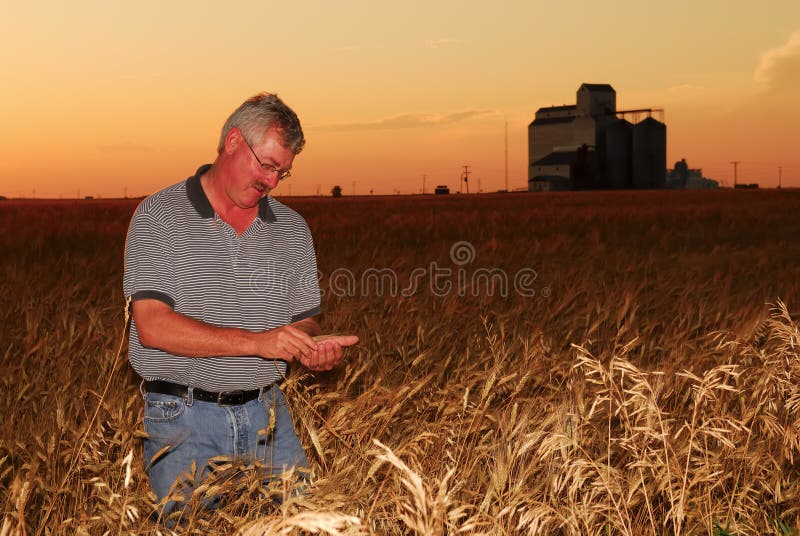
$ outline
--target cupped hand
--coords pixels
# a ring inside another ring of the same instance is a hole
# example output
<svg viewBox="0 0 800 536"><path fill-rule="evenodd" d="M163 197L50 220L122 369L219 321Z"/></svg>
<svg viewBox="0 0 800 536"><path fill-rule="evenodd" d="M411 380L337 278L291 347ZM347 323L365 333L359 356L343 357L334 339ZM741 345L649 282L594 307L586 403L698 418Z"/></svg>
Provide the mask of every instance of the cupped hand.
<svg viewBox="0 0 800 536"><path fill-rule="evenodd" d="M310 357L303 356L299 360L303 366L314 371L326 371L332 369L341 361L343 353L342 348L356 344L359 340L357 336L349 335L321 335L312 338L317 344L317 350L312 352Z"/></svg>

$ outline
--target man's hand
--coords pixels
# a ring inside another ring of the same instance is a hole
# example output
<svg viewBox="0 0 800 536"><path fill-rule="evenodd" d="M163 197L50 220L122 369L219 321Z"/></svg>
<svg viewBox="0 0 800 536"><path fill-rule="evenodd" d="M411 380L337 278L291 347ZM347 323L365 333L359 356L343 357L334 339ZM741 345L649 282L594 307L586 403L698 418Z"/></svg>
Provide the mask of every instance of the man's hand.
<svg viewBox="0 0 800 536"><path fill-rule="evenodd" d="M331 369L337 365L341 360L342 356L342 348L356 344L359 340L357 336L347 335L320 335L312 338L317 344L317 350L313 351L308 358L304 357L298 358L302 365L311 370L316 371L326 371Z"/></svg>
<svg viewBox="0 0 800 536"><path fill-rule="evenodd" d="M265 358L275 358L284 360L288 362L308 360L318 351L318 345L311 336L304 331L291 325L285 325L280 327L257 334L256 354Z"/></svg>

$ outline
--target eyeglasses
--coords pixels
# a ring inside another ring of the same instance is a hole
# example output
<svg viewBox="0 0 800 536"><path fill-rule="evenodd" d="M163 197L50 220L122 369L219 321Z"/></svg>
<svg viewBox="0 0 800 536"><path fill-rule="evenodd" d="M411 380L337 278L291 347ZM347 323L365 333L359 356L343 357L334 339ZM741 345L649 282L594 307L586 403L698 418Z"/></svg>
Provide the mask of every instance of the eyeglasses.
<svg viewBox="0 0 800 536"><path fill-rule="evenodd" d="M279 180L283 180L289 178L291 175L291 169L287 169L283 170L271 164L262 162L256 154L249 142L242 135L242 138L250 150L256 160L264 172L269 173L276 173Z"/></svg>

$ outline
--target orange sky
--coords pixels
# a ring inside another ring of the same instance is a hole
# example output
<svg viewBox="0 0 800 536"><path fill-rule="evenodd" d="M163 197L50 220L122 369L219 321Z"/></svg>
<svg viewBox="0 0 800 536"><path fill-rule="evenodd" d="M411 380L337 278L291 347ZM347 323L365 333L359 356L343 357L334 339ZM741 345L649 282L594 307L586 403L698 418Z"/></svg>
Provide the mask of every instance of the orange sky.
<svg viewBox="0 0 800 536"><path fill-rule="evenodd" d="M0 195L50 197L145 195L182 179L213 157L223 119L247 97L262 90L278 92L301 118L309 142L295 163L295 174L276 194L328 193L335 183L357 193L419 192L426 174L427 190L440 183L456 189L463 164L472 166L472 186L492 191L504 187L504 123L508 122L510 187L527 186L527 125L538 107L572 103L581 82L611 83L617 91L619 108L664 107L666 114L669 165L683 157L710 177L731 184L734 160L739 160L739 180L774 187L782 165L784 186L800 186L800 108L800 3L796 0L753 2L747 0L571 2L560 5L531 1L503 2L384 2L344 0L336 2L211 2L61 3L6 6L0 28L0 113L4 126L0 135Z"/></svg>

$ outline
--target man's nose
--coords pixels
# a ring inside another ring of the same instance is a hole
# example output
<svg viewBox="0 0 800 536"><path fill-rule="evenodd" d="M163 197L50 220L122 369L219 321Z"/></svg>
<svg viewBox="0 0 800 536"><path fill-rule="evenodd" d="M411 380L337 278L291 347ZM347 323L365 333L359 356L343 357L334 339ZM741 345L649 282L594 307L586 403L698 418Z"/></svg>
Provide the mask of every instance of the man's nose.
<svg viewBox="0 0 800 536"><path fill-rule="evenodd" d="M277 171L272 171L267 173L265 177L265 181L271 190L276 187L280 181Z"/></svg>

